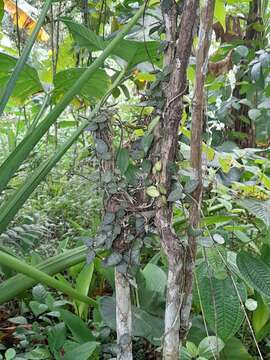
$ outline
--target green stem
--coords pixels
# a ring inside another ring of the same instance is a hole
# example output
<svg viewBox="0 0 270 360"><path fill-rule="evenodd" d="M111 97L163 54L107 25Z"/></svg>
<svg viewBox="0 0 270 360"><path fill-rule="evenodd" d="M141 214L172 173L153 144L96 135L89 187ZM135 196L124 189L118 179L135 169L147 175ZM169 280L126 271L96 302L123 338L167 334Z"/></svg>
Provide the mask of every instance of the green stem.
<svg viewBox="0 0 270 360"><path fill-rule="evenodd" d="M27 60L33 46L35 42L37 36L41 28L47 13L53 1L54 0L47 0L43 8L35 27L18 61L17 62L13 72L5 88L4 94L2 96L0 100L0 116L2 115L6 105L13 90L16 82Z"/></svg>
<svg viewBox="0 0 270 360"><path fill-rule="evenodd" d="M0 264L6 266L35 280L40 283L42 283L57 290L62 292L67 295L77 300L79 300L93 306L97 307L97 302L89 297L82 294L75 290L70 286L57 280L51 276L24 262L4 252L0 251Z"/></svg>
<svg viewBox="0 0 270 360"><path fill-rule="evenodd" d="M86 246L81 246L74 249L66 251L63 253L50 258L43 261L35 266L39 270L49 275L54 275L59 273L77 264L84 262L86 258ZM18 274L4 281L0 285L0 304L2 304L13 299L18 296L23 292L31 288L38 283L38 281L25 275L21 274ZM0 250L5 253L9 253L10 254L9 249L5 249L0 246Z"/></svg>
<svg viewBox="0 0 270 360"><path fill-rule="evenodd" d="M64 96L61 100L44 119L30 134L26 136L11 155L5 161L0 168L0 194L5 189L6 185L19 167L25 160L34 147L69 104L77 93L78 94L81 89L91 76L103 63L107 57L111 54L113 50L136 23L143 13L145 8L145 3L127 24L123 28L113 40L109 44L102 53L87 69Z"/></svg>

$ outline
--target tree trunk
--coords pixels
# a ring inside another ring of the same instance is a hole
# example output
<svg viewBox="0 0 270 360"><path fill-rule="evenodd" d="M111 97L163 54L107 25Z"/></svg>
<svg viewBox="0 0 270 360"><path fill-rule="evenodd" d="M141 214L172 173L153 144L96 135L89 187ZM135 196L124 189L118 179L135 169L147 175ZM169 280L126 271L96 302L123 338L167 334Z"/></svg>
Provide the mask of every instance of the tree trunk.
<svg viewBox="0 0 270 360"><path fill-rule="evenodd" d="M163 92L166 100L162 118L160 122L160 137L161 171L156 180L159 185L166 189L166 193L169 194L172 186L172 172L170 168L171 164L175 163L176 157L178 150L178 136L182 110L182 97L186 90L187 85L186 74L194 36L196 29L198 2L197 0L186 0L182 10L180 25L177 26L180 15L178 5L175 1L163 1L161 5L162 9L166 32L167 46L165 54L165 66L171 69L169 81L163 85ZM163 360L179 360L179 345L180 321L179 316L182 297L182 282L181 277L183 266L183 260L185 256L184 246L174 232L172 225L172 204L162 197L157 202L155 222L161 239L162 246L167 257L169 266L166 301L164 341L163 346Z"/></svg>
<svg viewBox="0 0 270 360"><path fill-rule="evenodd" d="M132 317L131 304L130 289L130 285L128 280L127 275L119 272L116 267L115 272L115 281L116 303L116 313L117 335L117 345L121 348L120 352L117 356L117 360L132 360Z"/></svg>
<svg viewBox="0 0 270 360"><path fill-rule="evenodd" d="M185 263L185 272L184 297L180 315L181 326L186 330L189 326L189 319L192 302L193 274L195 265L197 245L197 237L194 235L196 230L200 225L201 209L201 205L203 186L202 150L202 142L204 119L205 97L204 88L205 78L208 66L208 57L211 40L213 19L214 14L215 0L205 0L201 13L200 21L199 40L196 56L196 75L193 102L192 111L191 138L191 166L197 183L197 187L191 194L191 203L189 213L189 227L188 246ZM182 335L181 342L184 340L184 332Z"/></svg>

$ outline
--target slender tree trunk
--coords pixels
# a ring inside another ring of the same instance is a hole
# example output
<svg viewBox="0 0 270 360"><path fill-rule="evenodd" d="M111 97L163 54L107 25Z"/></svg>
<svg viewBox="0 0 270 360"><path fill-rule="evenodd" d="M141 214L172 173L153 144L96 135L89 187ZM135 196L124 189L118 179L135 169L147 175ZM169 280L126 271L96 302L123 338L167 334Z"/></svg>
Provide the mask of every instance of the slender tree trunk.
<svg viewBox="0 0 270 360"><path fill-rule="evenodd" d="M116 313L117 335L117 343L121 348L120 352L117 356L117 360L132 360L132 317L131 304L130 289L130 285L126 275L120 272L115 268L115 280L116 302Z"/></svg>
<svg viewBox="0 0 270 360"><path fill-rule="evenodd" d="M205 78L208 66L208 56L212 33L212 28L215 4L215 0L205 0L201 13L200 20L199 41L196 56L196 75L192 111L191 138L191 166L197 183L197 187L191 195L192 200L189 212L189 228L188 245L185 263L185 280L183 292L184 294L180 317L181 325L185 330L189 325L189 319L192 302L193 274L195 265L197 244L197 238L194 234L196 229L200 226L201 210L201 205L203 186L202 150L202 142L204 118L205 100L205 95L204 88ZM185 339L182 336L181 342Z"/></svg>
<svg viewBox="0 0 270 360"><path fill-rule="evenodd" d="M157 179L157 183L166 189L166 193L169 194L171 190L172 180L172 175L171 166L175 161L178 150L178 134L182 111L182 97L185 92L187 87L186 74L194 36L196 29L198 5L198 0L186 0L184 4L182 14L179 13L178 4L174 1L165 1L161 4L166 31L167 47L165 54L165 66L171 68L170 77L168 82L163 84L163 92L166 99L165 107L161 121L160 130L160 154L162 154L161 161L162 169ZM182 291L182 281L181 277L183 268L183 260L185 256L185 251L184 246L173 231L172 222L172 204L162 197L157 202L155 222L160 236L163 249L168 259L168 276L166 302L164 339L163 348L163 360L179 360L180 309L183 296ZM179 18L181 16L180 25Z"/></svg>

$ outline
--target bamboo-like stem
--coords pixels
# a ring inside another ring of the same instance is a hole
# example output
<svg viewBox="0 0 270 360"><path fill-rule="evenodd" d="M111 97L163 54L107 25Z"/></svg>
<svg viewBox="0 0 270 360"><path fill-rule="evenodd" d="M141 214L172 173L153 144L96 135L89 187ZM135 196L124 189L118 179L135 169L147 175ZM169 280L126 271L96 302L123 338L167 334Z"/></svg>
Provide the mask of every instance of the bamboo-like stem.
<svg viewBox="0 0 270 360"><path fill-rule="evenodd" d="M74 265L84 262L86 259L86 253L87 251L86 246L81 246L71 250L66 251L66 252L47 259L36 265L35 268L49 275L54 275L59 273L64 270L65 270ZM32 278L22 274L18 274L4 281L0 285L0 304L2 304L13 299L19 295L23 292L29 289L38 283L38 281ZM8 252L3 250L6 254ZM0 250L2 251L2 247Z"/></svg>
<svg viewBox="0 0 270 360"><path fill-rule="evenodd" d="M48 286L60 291L69 296L75 299L86 303L95 307L97 306L97 302L87 296L83 295L74 289L70 286L57 280L51 276L24 262L8 254L3 252L0 249L0 264L6 266L35 280Z"/></svg>
<svg viewBox="0 0 270 360"><path fill-rule="evenodd" d="M136 23L143 14L146 4L144 4L137 12L134 16L122 29L117 35L108 45L101 54L85 71L81 76L63 97L60 101L37 127L29 134L28 134L0 167L0 193L4 190L7 184L16 171L26 158L38 142L70 103L76 94L77 95L83 86L97 69L100 67L113 50Z"/></svg>
<svg viewBox="0 0 270 360"><path fill-rule="evenodd" d="M30 36L26 45L18 61L17 62L13 72L5 88L5 90L0 100L0 118L2 114L11 95L14 88L16 82L27 60L33 46L36 40L38 34L42 26L47 13L53 1L54 0L47 0L45 3L38 20L34 29Z"/></svg>

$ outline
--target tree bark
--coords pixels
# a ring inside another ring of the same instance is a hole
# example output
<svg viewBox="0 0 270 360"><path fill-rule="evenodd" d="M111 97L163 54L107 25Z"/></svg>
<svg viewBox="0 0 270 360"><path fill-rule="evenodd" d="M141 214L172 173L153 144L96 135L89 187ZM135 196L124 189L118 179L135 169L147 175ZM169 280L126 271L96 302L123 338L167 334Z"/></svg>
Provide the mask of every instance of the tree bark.
<svg viewBox="0 0 270 360"><path fill-rule="evenodd" d="M182 97L187 87L186 74L194 36L196 28L198 4L198 0L187 0L184 4L179 27L177 27L179 14L178 8L175 1L171 1L168 7L168 1L162 3L163 16L166 30L167 48L165 54L165 67L171 67L170 77L168 83L164 83L163 90L166 100L165 107L161 121L160 135L160 145L161 163L162 167L157 182L165 189L167 194L171 192L172 178L171 165L175 162L177 153L179 149L178 144L178 136L182 110ZM163 349L163 360L179 360L180 322L179 314L183 295L181 291L182 285L181 277L185 252L183 245L174 232L172 225L172 204L162 197L157 202L155 222L161 239L161 243L168 260L168 275L166 301L164 338Z"/></svg>
<svg viewBox="0 0 270 360"><path fill-rule="evenodd" d="M196 56L196 75L193 102L192 111L191 136L191 165L195 179L197 180L197 186L191 195L191 203L189 211L189 228L188 245L185 262L185 280L183 292L184 296L180 317L181 325L184 329L188 329L189 325L189 319L192 302L193 274L195 265L197 245L197 238L194 232L200 225L201 211L201 204L203 188L202 144L203 128L204 120L205 98L204 86L208 65L208 57L211 40L213 19L214 14L215 0L205 0L201 13L200 20L199 41ZM181 340L184 340L183 335Z"/></svg>
<svg viewBox="0 0 270 360"><path fill-rule="evenodd" d="M115 281L116 303L116 313L117 335L117 343L120 348L120 352L117 356L117 360L132 360L132 314L131 303L130 290L130 285L126 275L120 272L115 268Z"/></svg>

